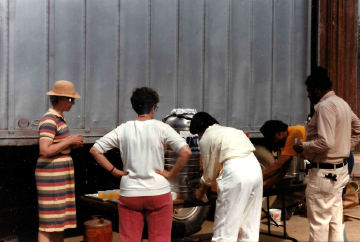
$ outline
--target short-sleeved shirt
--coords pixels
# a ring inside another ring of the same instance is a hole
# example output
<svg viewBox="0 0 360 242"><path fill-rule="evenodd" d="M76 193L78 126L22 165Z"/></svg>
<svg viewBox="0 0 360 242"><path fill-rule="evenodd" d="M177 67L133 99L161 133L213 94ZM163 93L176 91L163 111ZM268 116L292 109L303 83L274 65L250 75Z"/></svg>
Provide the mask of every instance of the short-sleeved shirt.
<svg viewBox="0 0 360 242"><path fill-rule="evenodd" d="M72 159L70 155L71 148L69 146L57 154L49 157L40 156L37 162L35 173L38 199L39 219L39 230L49 232L58 232L68 228L76 228L76 215L75 192L74 167ZM40 122L39 127L39 132L40 140L50 140L55 144L60 142L67 138L70 134L65 118L53 109L49 109Z"/></svg>
<svg viewBox="0 0 360 242"><path fill-rule="evenodd" d="M292 126L288 127L288 136L284 147L282 148L281 149L281 155L294 156L298 155L297 154L293 147L295 143L295 139L302 139L302 142L304 142L306 137L305 134L305 127L300 125L296 125L298 126Z"/></svg>
<svg viewBox="0 0 360 242"><path fill-rule="evenodd" d="M62 116L53 109L49 109L48 111L43 117L39 125L39 138L40 140L45 139L49 140L56 144L64 140L71 135L67 124L65 120L65 116ZM70 146L69 146L60 152L62 154L69 154L71 150Z"/></svg>
<svg viewBox="0 0 360 242"><path fill-rule="evenodd" d="M164 194L170 192L170 184L168 180L154 171L164 169L164 155L166 150L166 146L170 145L173 150L177 152L184 146L187 145L186 141L169 125L157 120L152 119L145 121L129 121L122 124L112 131L97 141L94 145L102 154L114 148L119 148L125 172L129 172L128 176L123 176L120 183L120 195L127 197L155 196Z"/></svg>

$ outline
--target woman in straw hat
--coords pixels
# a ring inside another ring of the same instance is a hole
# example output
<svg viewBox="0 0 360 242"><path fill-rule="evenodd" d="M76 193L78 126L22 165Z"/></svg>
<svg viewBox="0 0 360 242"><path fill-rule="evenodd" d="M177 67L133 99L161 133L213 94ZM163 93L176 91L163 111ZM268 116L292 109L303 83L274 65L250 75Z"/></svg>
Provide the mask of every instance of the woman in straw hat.
<svg viewBox="0 0 360 242"><path fill-rule="evenodd" d="M75 98L80 98L79 94L75 91L73 83L65 80L55 82L52 92L48 92L52 106L44 115L39 125L40 139L39 143L40 147L40 156L37 162L35 174L38 194L39 220L39 227L38 242L55 242L64 240L64 229L76 227L75 189L74 184L74 171L73 162L70 153L72 149L83 146L83 138L81 134L71 136L65 118L64 112L68 112L75 103Z"/></svg>

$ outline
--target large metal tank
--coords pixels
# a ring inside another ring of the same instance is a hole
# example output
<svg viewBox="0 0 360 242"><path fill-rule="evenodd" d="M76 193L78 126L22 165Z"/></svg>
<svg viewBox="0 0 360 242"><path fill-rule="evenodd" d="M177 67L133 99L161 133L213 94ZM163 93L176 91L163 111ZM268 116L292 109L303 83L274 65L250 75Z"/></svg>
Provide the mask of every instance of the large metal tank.
<svg viewBox="0 0 360 242"><path fill-rule="evenodd" d="M174 198L183 199L187 199L192 198L195 191L199 186L200 178L201 177L200 170L200 155L198 143L199 139L198 135L193 135L189 132L191 119L196 112L196 109L174 109L169 116L163 119L163 122L167 123L172 127L184 138L191 149L192 155L188 162L180 172L174 179L170 180L171 186L171 190ZM178 157L177 152L173 151L170 146L168 146L165 155L165 169L169 171L173 168L175 164Z"/></svg>
<svg viewBox="0 0 360 242"><path fill-rule="evenodd" d="M174 197L181 199L187 199L192 198L195 191L199 186L200 178L201 177L199 167L199 153L193 153L191 157L188 162L180 172L174 179L170 180L171 186L171 191ZM167 150L165 156L165 169L169 171L173 168L178 157L177 153L171 150Z"/></svg>
<svg viewBox="0 0 360 242"><path fill-rule="evenodd" d="M200 166L201 158L198 144L199 138L197 135L193 135L189 132L191 119L196 112L196 109L174 109L169 116L165 117L163 121L175 129L181 136L185 138L187 143L191 147L192 155L188 162L180 172L174 179L170 180L173 199L186 199L193 198L193 195L197 187L199 187L201 174L200 171ZM172 235L176 237L182 237L185 235L191 235L201 230L201 227L210 209L210 206L199 206L195 207L179 208L173 210L173 224ZM172 169L178 156L176 152L170 149L172 148L168 146L165 155L165 169L170 170Z"/></svg>

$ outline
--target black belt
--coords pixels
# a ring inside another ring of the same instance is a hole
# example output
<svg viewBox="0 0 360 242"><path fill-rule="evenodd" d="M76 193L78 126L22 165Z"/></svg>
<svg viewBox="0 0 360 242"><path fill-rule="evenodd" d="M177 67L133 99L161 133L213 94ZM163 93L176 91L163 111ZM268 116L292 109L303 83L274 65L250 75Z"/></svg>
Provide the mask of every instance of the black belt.
<svg viewBox="0 0 360 242"><path fill-rule="evenodd" d="M343 162L335 165L334 164L322 163L315 163L313 162L308 165L307 164L307 169L316 168L318 167L317 164L319 164L319 170L320 169L334 169L334 165L336 169L343 167L347 165L347 162L346 157Z"/></svg>

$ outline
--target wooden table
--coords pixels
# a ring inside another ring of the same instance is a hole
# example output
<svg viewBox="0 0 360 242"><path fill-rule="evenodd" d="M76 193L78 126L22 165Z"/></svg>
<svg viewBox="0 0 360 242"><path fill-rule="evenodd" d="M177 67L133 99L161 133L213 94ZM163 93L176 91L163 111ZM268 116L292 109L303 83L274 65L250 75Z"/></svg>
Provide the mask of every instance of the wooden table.
<svg viewBox="0 0 360 242"><path fill-rule="evenodd" d="M80 196L80 201L84 206L97 209L105 210L105 211L117 213L117 201L105 200L99 198L93 197L84 196ZM217 195L213 193L209 193L208 196L209 202L205 203L194 198L189 200L177 199L173 201L173 205L174 209L179 208L186 208L190 207L203 206L215 204L216 202Z"/></svg>

